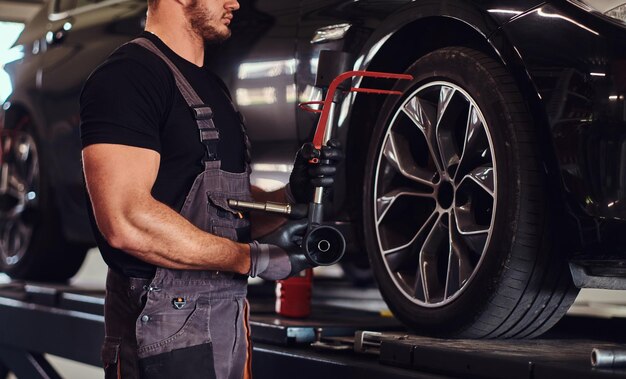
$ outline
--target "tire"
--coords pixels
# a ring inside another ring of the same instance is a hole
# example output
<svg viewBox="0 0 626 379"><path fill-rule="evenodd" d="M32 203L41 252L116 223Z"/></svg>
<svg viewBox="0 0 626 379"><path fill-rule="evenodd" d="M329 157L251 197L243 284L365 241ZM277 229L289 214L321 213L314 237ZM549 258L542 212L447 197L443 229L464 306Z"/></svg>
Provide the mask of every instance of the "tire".
<svg viewBox="0 0 626 379"><path fill-rule="evenodd" d="M434 51L415 62L407 71L415 80L397 86L405 95L387 99L375 128L369 149L365 173L364 228L368 253L373 271L384 299L395 316L417 332L440 336L466 338L517 338L534 337L546 331L563 316L579 291L573 286L566 259L552 244L546 186L536 137L527 108L514 80L501 64L483 53L466 48L452 47Z"/></svg>
<svg viewBox="0 0 626 379"><path fill-rule="evenodd" d="M45 165L33 127L26 116L18 124L18 129L4 131L1 137L2 159L0 169L0 270L15 279L61 282L65 281L75 275L84 260L87 247L66 243L62 233L60 215L55 203Z"/></svg>

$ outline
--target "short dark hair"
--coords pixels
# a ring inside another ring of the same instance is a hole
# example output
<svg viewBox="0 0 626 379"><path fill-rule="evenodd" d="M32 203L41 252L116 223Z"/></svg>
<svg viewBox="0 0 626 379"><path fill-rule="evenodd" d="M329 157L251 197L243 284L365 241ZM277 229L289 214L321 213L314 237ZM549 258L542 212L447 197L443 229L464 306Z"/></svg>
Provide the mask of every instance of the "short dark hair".
<svg viewBox="0 0 626 379"><path fill-rule="evenodd" d="M157 6L158 0L147 0L148 7L155 8Z"/></svg>

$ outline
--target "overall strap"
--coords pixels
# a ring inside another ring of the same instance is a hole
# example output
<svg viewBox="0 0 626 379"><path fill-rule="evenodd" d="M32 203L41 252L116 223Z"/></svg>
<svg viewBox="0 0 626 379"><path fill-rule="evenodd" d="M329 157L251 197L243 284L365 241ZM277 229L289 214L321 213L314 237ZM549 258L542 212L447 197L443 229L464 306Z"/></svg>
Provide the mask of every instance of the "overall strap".
<svg viewBox="0 0 626 379"><path fill-rule="evenodd" d="M244 116L238 109L233 102L232 97L227 87L223 81L217 76L213 74L222 91L228 100L231 106L235 111L238 117L239 122L241 131L244 139L245 151L245 158L246 166L249 166L251 159L251 143L247 131Z"/></svg>
<svg viewBox="0 0 626 379"><path fill-rule="evenodd" d="M243 134L244 141L245 147L245 159L247 168L249 171L250 167L249 166L251 162L251 143L247 132L245 120L243 115L240 111L236 111L239 119L241 130Z"/></svg>
<svg viewBox="0 0 626 379"><path fill-rule="evenodd" d="M215 126L212 119L213 115L212 109L202 101L188 81L174 64L153 42L146 38L140 37L129 42L134 43L145 48L153 53L163 60L170 69L175 79L177 87L183 97L190 108L198 126L201 141L206 149L205 156L202 163L207 168L220 168L220 163L218 153L219 131Z"/></svg>

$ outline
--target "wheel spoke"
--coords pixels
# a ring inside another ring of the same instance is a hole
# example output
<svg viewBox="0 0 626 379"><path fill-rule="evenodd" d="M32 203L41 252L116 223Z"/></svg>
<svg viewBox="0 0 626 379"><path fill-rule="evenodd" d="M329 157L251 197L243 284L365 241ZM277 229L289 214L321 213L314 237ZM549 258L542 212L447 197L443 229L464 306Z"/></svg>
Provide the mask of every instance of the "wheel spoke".
<svg viewBox="0 0 626 379"><path fill-rule="evenodd" d="M462 146L460 146L460 141L464 139L466 134L469 103L464 96L453 88L446 86L441 86L439 99L438 113L436 130L437 141L444 169L447 171L450 177L454 177L456 171L460 160Z"/></svg>
<svg viewBox="0 0 626 379"><path fill-rule="evenodd" d="M454 211L457 223L457 230L460 234L465 235L483 234L487 235L491 229L491 225L482 225L477 222L473 208L473 204L469 203L459 207L455 207Z"/></svg>
<svg viewBox="0 0 626 379"><path fill-rule="evenodd" d="M406 188L399 188L392 191L381 196L376 200L377 208L377 216L376 223L378 227L382 221L398 199L404 196L418 198L424 198L433 199L433 194L418 191Z"/></svg>
<svg viewBox="0 0 626 379"><path fill-rule="evenodd" d="M449 218L449 241L450 245L445 295L446 299L458 292L470 278L475 268L475 264L472 259L470 252L462 236L458 232L454 213L450 213Z"/></svg>
<svg viewBox="0 0 626 379"><path fill-rule="evenodd" d="M405 177L418 183L432 187L435 173L427 170L418 166L412 157L410 149L410 141L405 138L399 137L394 133L390 133L384 147L383 153L388 162L400 173Z"/></svg>
<svg viewBox="0 0 626 379"><path fill-rule="evenodd" d="M419 268L420 264L419 259L420 253L427 237L431 234L436 222L440 217L437 212L433 212L427 220L418 231L409 243L387 250L383 251L383 256L391 270L398 273L398 275L404 278L404 281L412 283L411 286L414 290L414 296L420 299L424 299L425 295L422 282L422 276ZM414 275L415 273L415 277L410 277Z"/></svg>
<svg viewBox="0 0 626 379"><path fill-rule="evenodd" d="M447 86L440 86L440 93L437 114L437 124L439 124L452 100L455 93L456 92L454 88Z"/></svg>
<svg viewBox="0 0 626 379"><path fill-rule="evenodd" d="M454 178L465 175L473 168L477 166L491 161L489 143L485 131L484 126L477 109L470 104L462 155L459 161L459 167Z"/></svg>
<svg viewBox="0 0 626 379"><path fill-rule="evenodd" d="M441 257L440 256L441 243L446 239L447 235L446 227L443 222L443 215L439 215L433 227L425 240L420 253L419 260L418 274L416 276L421 278L425 300L426 303L432 303L440 301L444 289L438 273L438 261ZM418 288L417 285L414 290L417 295Z"/></svg>
<svg viewBox="0 0 626 379"><path fill-rule="evenodd" d="M440 155L438 150L435 132L436 124L432 122L431 118L425 108L426 106L419 97L415 96L405 104L402 110L413 122L418 128L424 136L428 147L431 159L437 171L440 175L443 171L443 166L440 160Z"/></svg>
<svg viewBox="0 0 626 379"><path fill-rule="evenodd" d="M435 210L430 216L427 220L414 235L409 242L400 246L395 247L385 250L382 252L384 256L390 256L398 252L403 251L408 249L417 251L421 250L425 240L431 233L436 221L439 219L439 214Z"/></svg>
<svg viewBox="0 0 626 379"><path fill-rule="evenodd" d="M488 194L492 197L494 197L495 186L493 173L494 173L493 167L487 166L482 166L476 168L466 175L461 182L461 186L463 185L463 181L470 180L474 182Z"/></svg>

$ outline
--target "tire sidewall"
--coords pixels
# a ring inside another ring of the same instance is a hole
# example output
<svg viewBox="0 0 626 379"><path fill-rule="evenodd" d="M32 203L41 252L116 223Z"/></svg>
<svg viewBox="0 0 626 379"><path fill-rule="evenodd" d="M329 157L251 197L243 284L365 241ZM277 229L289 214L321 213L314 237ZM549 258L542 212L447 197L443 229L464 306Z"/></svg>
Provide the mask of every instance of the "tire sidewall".
<svg viewBox="0 0 626 379"><path fill-rule="evenodd" d="M509 110L496 82L489 72L463 49L448 48L432 52L417 61L405 72L414 75L414 80L396 86L404 95L398 98L388 98L383 107L376 125L368 153L365 176L364 225L368 255L382 294L394 315L409 325L424 325L424 333L458 334L483 312L497 291L499 280L509 258L515 238L520 200L520 162L513 122L509 116ZM497 172L497 201L491 237L478 271L457 298L444 306L433 308L421 307L407 299L396 286L390 277L379 250L374 225L374 208L373 204L374 178L385 134L396 111L412 92L424 85L436 81L444 81L452 83L465 90L475 101L486 120L491 138Z"/></svg>

